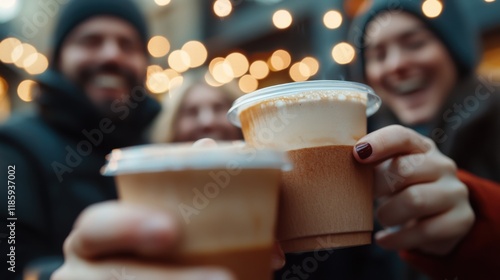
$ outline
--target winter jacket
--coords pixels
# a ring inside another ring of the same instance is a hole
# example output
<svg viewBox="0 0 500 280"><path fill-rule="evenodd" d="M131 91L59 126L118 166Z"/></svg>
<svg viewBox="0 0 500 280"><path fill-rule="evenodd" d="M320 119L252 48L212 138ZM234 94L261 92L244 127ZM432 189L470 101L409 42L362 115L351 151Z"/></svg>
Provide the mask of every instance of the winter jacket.
<svg viewBox="0 0 500 280"><path fill-rule="evenodd" d="M5 183L9 180L12 188L3 187L4 192L11 191L8 195L2 195L4 208L1 212L1 222L12 226L8 229L8 235L16 235L11 239L1 239L2 264L13 267L10 272L2 268L1 279L20 279L24 268L29 267L43 279L47 279L52 270L62 263L62 250L63 242L70 232L77 217L83 209L94 203L116 198L115 184L111 177L100 176L100 169L105 163L105 157L112 149L145 143L144 131L160 110L159 104L145 93L143 89L136 88L127 103L115 103L113 111L117 114L112 117L107 117L96 108L86 96L84 92L72 84L56 72L48 71L40 79L41 92L36 101L36 110L32 112L15 114L0 127L0 165L3 171L0 176L1 181ZM5 252L13 252L16 256L8 256ZM7 225L2 225L2 233Z"/></svg>

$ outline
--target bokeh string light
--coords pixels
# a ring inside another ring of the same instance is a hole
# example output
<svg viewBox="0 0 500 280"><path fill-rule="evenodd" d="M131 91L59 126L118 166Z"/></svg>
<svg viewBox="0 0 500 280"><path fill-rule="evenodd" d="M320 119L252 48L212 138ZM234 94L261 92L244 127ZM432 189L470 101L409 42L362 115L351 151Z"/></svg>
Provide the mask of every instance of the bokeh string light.
<svg viewBox="0 0 500 280"><path fill-rule="evenodd" d="M341 13L335 10L331 10L326 13L325 14L323 18L323 22L326 27L330 29L335 29L339 27L342 23L343 18Z"/></svg>
<svg viewBox="0 0 500 280"><path fill-rule="evenodd" d="M154 0L157 5L160 6L165 6L169 4L170 4L171 0Z"/></svg>
<svg viewBox="0 0 500 280"><path fill-rule="evenodd" d="M292 23L293 22L293 18L290 12L286 10L282 9L277 11L273 14L272 21L276 28L281 29L285 29L289 27Z"/></svg>
<svg viewBox="0 0 500 280"><path fill-rule="evenodd" d="M443 7L442 3L438 0L425 0L422 5L422 10L425 16L432 18L438 17L441 13L443 9Z"/></svg>
<svg viewBox="0 0 500 280"><path fill-rule="evenodd" d="M206 47L201 42L192 40L186 43L185 43L181 49L183 51L189 56L189 60L188 65L191 68L195 68L200 66L204 64L207 58L208 54Z"/></svg>
<svg viewBox="0 0 500 280"><path fill-rule="evenodd" d="M158 35L159 36L154 36L149 40L148 45L148 50L151 55L152 56L158 58L167 55L170 50L170 43L166 37Z"/></svg>
<svg viewBox="0 0 500 280"><path fill-rule="evenodd" d="M219 17L226 17L230 15L233 9L232 4L230 0L216 0L213 5L213 10L215 14Z"/></svg>
<svg viewBox="0 0 500 280"><path fill-rule="evenodd" d="M351 63L355 56L355 51L353 47L348 43L344 42L341 42L339 43L333 47L332 52L332 56L335 62L336 62L341 65Z"/></svg>
<svg viewBox="0 0 500 280"><path fill-rule="evenodd" d="M33 94L34 88L36 84L37 83L32 80L24 80L19 84L17 89L17 93L20 99L26 102L31 102L33 99Z"/></svg>

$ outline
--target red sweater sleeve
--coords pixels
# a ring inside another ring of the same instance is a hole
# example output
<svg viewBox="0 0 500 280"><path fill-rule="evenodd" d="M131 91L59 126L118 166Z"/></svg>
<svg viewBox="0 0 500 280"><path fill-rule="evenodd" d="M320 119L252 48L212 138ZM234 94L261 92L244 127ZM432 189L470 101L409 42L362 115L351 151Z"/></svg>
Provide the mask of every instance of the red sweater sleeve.
<svg viewBox="0 0 500 280"><path fill-rule="evenodd" d="M444 257L439 257L406 251L400 252L401 257L415 267L433 278L442 280L447 279L454 280L475 279L473 280L492 279L500 279L500 185L496 183L480 178L462 170L457 173L459 179L467 185L469 192L469 197L471 204L476 216L476 220L471 230L458 245L452 253Z"/></svg>

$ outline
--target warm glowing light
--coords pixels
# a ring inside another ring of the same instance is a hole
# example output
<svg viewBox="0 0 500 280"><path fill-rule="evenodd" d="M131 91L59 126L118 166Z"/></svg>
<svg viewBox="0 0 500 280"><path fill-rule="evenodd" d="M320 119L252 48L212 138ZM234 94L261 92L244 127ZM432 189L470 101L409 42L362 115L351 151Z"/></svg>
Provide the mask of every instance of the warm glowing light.
<svg viewBox="0 0 500 280"><path fill-rule="evenodd" d="M159 6L164 6L168 5L171 1L172 0L155 0L155 3Z"/></svg>
<svg viewBox="0 0 500 280"><path fill-rule="evenodd" d="M171 79L169 85L169 90L171 90L181 86L182 85L184 80L183 76L178 76Z"/></svg>
<svg viewBox="0 0 500 280"><path fill-rule="evenodd" d="M245 93L249 93L256 90L258 87L258 80L252 76L250 75L243 75L239 80L238 84L241 91Z"/></svg>
<svg viewBox="0 0 500 280"><path fill-rule="evenodd" d="M198 67L204 64L207 58L208 54L206 47L200 42L198 41L189 41L183 45L182 50L186 52L189 56L190 57L190 61L189 66L192 68Z"/></svg>
<svg viewBox="0 0 500 280"><path fill-rule="evenodd" d="M0 60L4 63L12 63L14 62L12 58L12 53L20 44L21 46L21 42L16 38L10 37L12 38L7 38L0 42Z"/></svg>
<svg viewBox="0 0 500 280"><path fill-rule="evenodd" d="M33 99L33 89L36 84L34 81L30 80L25 80L21 82L18 87L17 92L20 99L26 102L31 102Z"/></svg>
<svg viewBox="0 0 500 280"><path fill-rule="evenodd" d="M11 57L12 55L12 60L15 64L16 66L20 68L24 67L24 60L30 56L31 55L37 53L37 50L32 45L25 43L22 44L17 46L12 52Z"/></svg>
<svg viewBox="0 0 500 280"><path fill-rule="evenodd" d="M291 57L289 53L287 51L283 50L278 50L273 53L268 62L270 68L274 71L280 71L285 69L288 68L291 62Z"/></svg>
<svg viewBox="0 0 500 280"><path fill-rule="evenodd" d="M0 9L9 9L13 8L16 4L17 0L1 0L0 3Z"/></svg>
<svg viewBox="0 0 500 280"><path fill-rule="evenodd" d="M13 19L18 15L22 5L21 1L17 0L0 0L0 23L3 23Z"/></svg>
<svg viewBox="0 0 500 280"><path fill-rule="evenodd" d="M225 60L225 59L221 57L217 57L213 59L212 60L209 65L209 69L210 73L214 74L213 73L213 72L215 65L216 65L221 62L224 62Z"/></svg>
<svg viewBox="0 0 500 280"><path fill-rule="evenodd" d="M146 84L147 88L153 93L158 94L166 92L169 88L170 80L164 72L155 72L157 73L152 73L147 79Z"/></svg>
<svg viewBox="0 0 500 280"><path fill-rule="evenodd" d="M319 69L319 63L315 58L311 57L306 57L300 62L302 62L300 65L300 69L301 73L307 73L309 74L305 74L310 77L316 75ZM302 69L304 68L307 68L307 70Z"/></svg>
<svg viewBox="0 0 500 280"><path fill-rule="evenodd" d="M156 57L156 58L165 56L170 50L170 44L167 38L163 36L158 35L151 38L148 43L148 50L151 55L151 56Z"/></svg>
<svg viewBox="0 0 500 280"><path fill-rule="evenodd" d="M312 76L311 74L312 72L308 65L302 62L301 62L297 65L299 65L299 68L298 68L301 75L308 78Z"/></svg>
<svg viewBox="0 0 500 280"><path fill-rule="evenodd" d="M229 15L232 11L232 4L230 0L218 0L214 2L213 7L214 12L217 16L221 17L225 17Z"/></svg>
<svg viewBox="0 0 500 280"><path fill-rule="evenodd" d="M213 70L211 73L215 80L218 82L223 84L228 83L233 79L234 75L234 74L230 65L227 61L219 61L214 65Z"/></svg>
<svg viewBox="0 0 500 280"><path fill-rule="evenodd" d="M213 87L219 87L224 84L220 83L214 79L214 77L207 71L204 77L207 84Z"/></svg>
<svg viewBox="0 0 500 280"><path fill-rule="evenodd" d="M5 79L0 76L0 121L4 120L9 116L10 112L10 102L8 96L9 85Z"/></svg>
<svg viewBox="0 0 500 280"><path fill-rule="evenodd" d="M323 18L323 21L326 27L330 29L335 29L339 27L342 23L342 15L340 12L333 10L326 12Z"/></svg>
<svg viewBox="0 0 500 280"><path fill-rule="evenodd" d="M225 60L227 61L232 69L234 75L233 77L235 78L243 76L248 70L249 68L249 62L247 58L242 54L237 52L235 52L228 55Z"/></svg>
<svg viewBox="0 0 500 280"><path fill-rule="evenodd" d="M163 71L162 67L158 65L151 65L147 67L147 76L151 76L152 74L157 73Z"/></svg>
<svg viewBox="0 0 500 280"><path fill-rule="evenodd" d="M249 71L251 75L257 79L263 79L268 76L269 72L269 70L268 66L266 62L261 60L256 60L258 61L254 61L250 66Z"/></svg>
<svg viewBox="0 0 500 280"><path fill-rule="evenodd" d="M48 60L43 54L39 53L33 53L26 58L23 63L23 66L28 73L32 75L37 75L43 73L48 68L49 64Z"/></svg>
<svg viewBox="0 0 500 280"><path fill-rule="evenodd" d="M175 78L180 76L180 74L176 71L172 69L166 69L162 72L172 81Z"/></svg>
<svg viewBox="0 0 500 280"><path fill-rule="evenodd" d="M0 75L0 100L6 96L7 96L8 88L8 84L6 80L2 77Z"/></svg>
<svg viewBox="0 0 500 280"><path fill-rule="evenodd" d="M8 97L8 84L6 80L0 76L0 121L4 120L9 116L10 112L10 101Z"/></svg>
<svg viewBox="0 0 500 280"><path fill-rule="evenodd" d="M495 2L495 0L485 0L485 2L490 3Z"/></svg>
<svg viewBox="0 0 500 280"><path fill-rule="evenodd" d="M355 51L353 47L349 44L345 42L340 42L342 43L336 44L332 50L332 56L335 62L339 64L347 64L351 62L354 58L355 54Z"/></svg>
<svg viewBox="0 0 500 280"><path fill-rule="evenodd" d="M168 63L170 67L180 73L185 71L189 69L189 65L191 64L191 60L190 57L186 51L182 50L175 50L169 55L168 59Z"/></svg>
<svg viewBox="0 0 500 280"><path fill-rule="evenodd" d="M303 75L300 70L302 62L299 62L295 63L290 67L289 74L293 81L304 81L308 79L310 77L307 75Z"/></svg>
<svg viewBox="0 0 500 280"><path fill-rule="evenodd" d="M148 75L146 83L147 88L153 93L157 94L161 94L173 89L174 88L182 85L184 79L179 73L172 69L167 69L163 70L157 65L152 65L148 67Z"/></svg>
<svg viewBox="0 0 500 280"><path fill-rule="evenodd" d="M443 6L441 2L437 0L426 0L422 5L422 10L425 15L430 18L434 18L440 15L443 9Z"/></svg>
<svg viewBox="0 0 500 280"><path fill-rule="evenodd" d="M293 19L291 13L286 10L279 10L274 13L272 18L273 22L273 23L277 28L282 29L288 28L292 23Z"/></svg>

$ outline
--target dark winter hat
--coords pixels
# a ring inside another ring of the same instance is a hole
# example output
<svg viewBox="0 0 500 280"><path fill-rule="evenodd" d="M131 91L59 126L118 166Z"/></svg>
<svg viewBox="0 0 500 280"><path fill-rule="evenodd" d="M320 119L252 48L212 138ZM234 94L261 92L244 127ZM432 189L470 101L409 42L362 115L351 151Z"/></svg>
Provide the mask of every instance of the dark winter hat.
<svg viewBox="0 0 500 280"><path fill-rule="evenodd" d="M390 24L390 15L405 12L412 14L422 20L426 25L444 44L450 53L458 68L459 75L463 77L472 73L475 69L479 59L479 49L477 31L474 25L470 22L466 16L462 6L461 1L441 1L443 4L443 10L439 16L435 18L429 18L424 15L422 11L422 5L423 1L409 0L373 0L373 3L369 10L354 20L350 28L349 35L349 39L356 49L357 57L356 61L350 65L350 73L353 79L360 81L364 80L364 54L365 42L366 28L371 21L378 15L384 12L388 12L387 17L381 18L381 27L379 30L383 31L383 24Z"/></svg>
<svg viewBox="0 0 500 280"><path fill-rule="evenodd" d="M72 30L87 19L97 16L108 15L117 17L126 21L136 28L144 44L144 49L146 50L148 35L148 30L146 21L139 8L135 3L130 0L70 0L61 11L56 26L53 36L52 45L53 49L52 58L52 67L56 68L57 63L60 53L61 47L65 39Z"/></svg>

